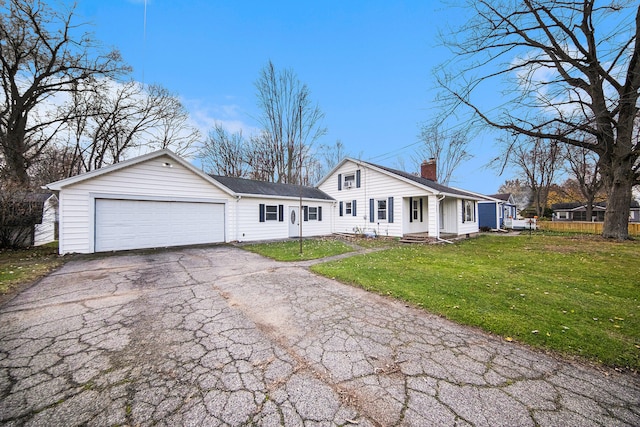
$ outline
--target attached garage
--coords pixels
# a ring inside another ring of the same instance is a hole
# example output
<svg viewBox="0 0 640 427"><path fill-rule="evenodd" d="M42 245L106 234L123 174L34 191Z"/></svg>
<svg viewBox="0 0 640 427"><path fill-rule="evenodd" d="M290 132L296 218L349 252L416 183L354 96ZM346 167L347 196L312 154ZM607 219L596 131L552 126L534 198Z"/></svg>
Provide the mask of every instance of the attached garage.
<svg viewBox="0 0 640 427"><path fill-rule="evenodd" d="M88 253L244 241L289 238L289 224L283 217L269 218L260 215L261 209L279 208L299 206L301 196L304 206L326 213L322 220L322 214L310 215L304 219L303 236L329 235L332 229L331 211L335 201L328 195L313 187L302 187L292 184L270 183L231 177L210 176L170 151L161 150L49 184L45 187L57 193L59 202L59 253Z"/></svg>
<svg viewBox="0 0 640 427"><path fill-rule="evenodd" d="M230 221L233 217L234 197L231 191L169 150L161 150L50 184L46 187L57 192L59 200L59 253L86 253L228 242L230 233Z"/></svg>
<svg viewBox="0 0 640 427"><path fill-rule="evenodd" d="M224 203L121 199L96 198L95 203L95 252L201 244L225 242Z"/></svg>

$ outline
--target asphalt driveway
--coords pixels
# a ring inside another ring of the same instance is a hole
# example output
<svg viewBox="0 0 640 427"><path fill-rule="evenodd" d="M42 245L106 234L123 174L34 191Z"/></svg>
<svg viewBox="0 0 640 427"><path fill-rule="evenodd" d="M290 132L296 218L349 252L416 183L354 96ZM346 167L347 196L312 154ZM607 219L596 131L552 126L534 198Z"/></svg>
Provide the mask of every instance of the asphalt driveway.
<svg viewBox="0 0 640 427"><path fill-rule="evenodd" d="M222 425L299 426L345 425L374 426L412 425L535 426L640 425L640 378L570 363L441 319L397 302L311 274L304 265L278 263L230 246L144 253L72 261L0 308L0 423L7 425Z"/></svg>

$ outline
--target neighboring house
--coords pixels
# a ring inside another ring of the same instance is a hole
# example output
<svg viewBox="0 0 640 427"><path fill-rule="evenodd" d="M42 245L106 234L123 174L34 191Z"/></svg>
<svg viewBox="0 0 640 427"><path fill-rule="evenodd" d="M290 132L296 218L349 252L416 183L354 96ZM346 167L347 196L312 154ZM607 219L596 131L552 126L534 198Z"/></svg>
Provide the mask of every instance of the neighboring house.
<svg viewBox="0 0 640 427"><path fill-rule="evenodd" d="M59 250L61 254L74 252L82 253L238 241L277 239L300 236L299 219L303 219L302 236L327 235L332 233L331 213L334 202L331 197L314 188L260 182L241 179L209 176L168 150L161 150L50 184L46 187L59 193ZM302 196L302 216L299 207Z"/></svg>
<svg viewBox="0 0 640 427"><path fill-rule="evenodd" d="M569 203L560 203L552 205L553 214L552 219L554 221L578 221L603 222L606 209L606 202L595 203L592 208L592 214L591 218L586 218L586 205L579 202L571 202ZM640 204L636 201L631 201L630 210L629 222L640 222Z"/></svg>
<svg viewBox="0 0 640 427"><path fill-rule="evenodd" d="M50 193L45 193L40 197L44 199L42 205L42 212L41 221L34 226L34 245L37 246L43 245L57 240L58 222L58 209L59 205L57 195Z"/></svg>
<svg viewBox="0 0 640 427"><path fill-rule="evenodd" d="M512 195L508 193L506 194L497 194L485 196L481 195L482 199L478 203L479 227L488 227L492 229L499 229L505 227L505 219L515 219L517 215L517 210L515 201Z"/></svg>
<svg viewBox="0 0 640 427"><path fill-rule="evenodd" d="M318 188L336 200L333 215L335 232L373 232L385 236L402 236L415 233L426 234L430 237L439 238L442 234L458 236L478 233L477 202L480 198L470 193L436 183L436 166L434 162L423 162L420 176L358 160L346 158L318 183Z"/></svg>
<svg viewBox="0 0 640 427"><path fill-rule="evenodd" d="M0 239L3 245L14 246L37 246L52 242L56 239L58 208L58 199L52 192L19 192L0 196Z"/></svg>

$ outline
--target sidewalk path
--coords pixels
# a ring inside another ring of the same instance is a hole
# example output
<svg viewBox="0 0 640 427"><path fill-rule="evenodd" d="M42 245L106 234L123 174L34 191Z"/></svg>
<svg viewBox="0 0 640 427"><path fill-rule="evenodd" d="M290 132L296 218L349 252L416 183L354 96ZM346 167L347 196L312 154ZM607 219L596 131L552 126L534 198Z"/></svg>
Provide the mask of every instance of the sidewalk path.
<svg viewBox="0 0 640 427"><path fill-rule="evenodd" d="M320 426L343 425L374 426L583 426L640 426L640 378L567 362L488 335L382 297L314 275L305 267L308 263L288 264L271 261L237 248L222 246L138 254L127 254L73 261L0 307L0 423L4 425L197 425Z"/></svg>

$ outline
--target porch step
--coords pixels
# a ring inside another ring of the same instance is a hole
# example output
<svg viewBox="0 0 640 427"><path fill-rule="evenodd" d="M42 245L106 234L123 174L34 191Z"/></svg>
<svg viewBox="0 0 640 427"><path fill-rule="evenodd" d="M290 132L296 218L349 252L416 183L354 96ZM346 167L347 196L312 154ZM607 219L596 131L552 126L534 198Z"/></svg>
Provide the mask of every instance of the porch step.
<svg viewBox="0 0 640 427"><path fill-rule="evenodd" d="M433 238L425 235L404 235L399 241L403 243L432 243L436 241L437 240Z"/></svg>

